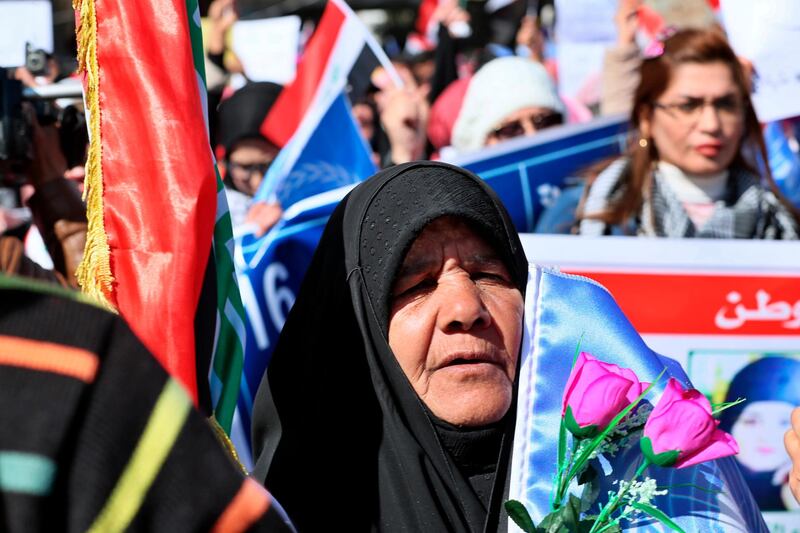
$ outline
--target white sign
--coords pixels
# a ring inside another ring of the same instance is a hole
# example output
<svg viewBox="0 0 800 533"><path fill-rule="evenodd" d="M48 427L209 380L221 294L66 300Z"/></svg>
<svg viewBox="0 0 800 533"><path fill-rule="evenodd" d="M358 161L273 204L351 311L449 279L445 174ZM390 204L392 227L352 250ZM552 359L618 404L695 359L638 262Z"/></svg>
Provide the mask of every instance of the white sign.
<svg viewBox="0 0 800 533"><path fill-rule="evenodd" d="M796 0L722 0L721 5L724 24L731 43L737 54L751 61L755 69L753 101L760 121L767 122L800 115L800 65L794 53L800 48L800 3Z"/></svg>
<svg viewBox="0 0 800 533"><path fill-rule="evenodd" d="M16 67L25 65L26 42L30 42L34 49L41 49L53 53L53 43L52 6L50 0L0 0L0 67Z"/></svg>
<svg viewBox="0 0 800 533"><path fill-rule="evenodd" d="M613 46L617 33L613 22L618 0L556 0L556 11L558 15L556 22L557 47L556 51L559 75L559 92L567 96L574 97L587 104L593 103L581 97L581 93L590 94L600 92L590 88L598 84L603 64L603 57L606 47Z"/></svg>
<svg viewBox="0 0 800 533"><path fill-rule="evenodd" d="M232 46L235 54L242 64L246 76L252 81L268 81L286 85L295 78L301 19L296 16L281 17L265 19L238 21L233 26Z"/></svg>

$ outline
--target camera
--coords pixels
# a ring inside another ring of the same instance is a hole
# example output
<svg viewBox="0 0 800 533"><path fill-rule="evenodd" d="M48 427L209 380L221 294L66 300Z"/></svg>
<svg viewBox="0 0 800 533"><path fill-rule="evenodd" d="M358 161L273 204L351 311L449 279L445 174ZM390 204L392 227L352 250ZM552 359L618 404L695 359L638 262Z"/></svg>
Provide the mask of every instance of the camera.
<svg viewBox="0 0 800 533"><path fill-rule="evenodd" d="M48 64L49 54L42 49L35 49L30 43L26 43L25 68L34 76L47 76L49 69Z"/></svg>
<svg viewBox="0 0 800 533"><path fill-rule="evenodd" d="M22 113L22 82L12 78L13 70L0 68L0 161L16 162L26 160L29 153L31 126L26 121Z"/></svg>

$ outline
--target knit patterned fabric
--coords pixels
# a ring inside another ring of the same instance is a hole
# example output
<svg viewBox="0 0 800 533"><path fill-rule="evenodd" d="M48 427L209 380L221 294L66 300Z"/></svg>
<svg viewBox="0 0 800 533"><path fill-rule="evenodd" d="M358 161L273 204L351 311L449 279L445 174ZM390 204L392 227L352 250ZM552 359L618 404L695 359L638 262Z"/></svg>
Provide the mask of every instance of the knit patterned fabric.
<svg viewBox="0 0 800 533"><path fill-rule="evenodd" d="M75 296L55 288L0 276L0 408L3 414L0 429L0 530L7 532L56 531L246 531L290 531L276 503L262 487L239 472L223 450L205 419L191 407L191 400L180 384L169 376L117 316L75 300Z"/></svg>

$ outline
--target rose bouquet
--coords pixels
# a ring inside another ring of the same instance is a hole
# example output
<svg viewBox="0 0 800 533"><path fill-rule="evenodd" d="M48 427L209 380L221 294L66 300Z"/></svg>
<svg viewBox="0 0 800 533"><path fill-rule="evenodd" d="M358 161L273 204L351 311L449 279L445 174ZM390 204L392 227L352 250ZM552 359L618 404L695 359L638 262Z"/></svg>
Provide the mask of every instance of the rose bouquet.
<svg viewBox="0 0 800 533"><path fill-rule="evenodd" d="M684 531L652 502L655 497L667 494L670 487L658 487L655 480L645 475L651 466L682 468L738 453L738 445L731 436L718 428L714 415L737 402L713 406L703 394L693 389L685 390L677 380L670 378L660 399L654 407L645 399L654 385L640 381L632 370L604 362L582 351L575 359L563 396L557 456L557 469L552 486L550 512L537 526L521 502L511 500L505 503L508 514L523 531L530 533L612 533L621 531L626 522L632 523L643 518L658 521L674 531ZM630 479L606 479L617 491L609 491L606 501L601 501L596 463L600 456L613 456L620 450L639 449L641 460ZM574 494L583 488L581 497Z"/></svg>

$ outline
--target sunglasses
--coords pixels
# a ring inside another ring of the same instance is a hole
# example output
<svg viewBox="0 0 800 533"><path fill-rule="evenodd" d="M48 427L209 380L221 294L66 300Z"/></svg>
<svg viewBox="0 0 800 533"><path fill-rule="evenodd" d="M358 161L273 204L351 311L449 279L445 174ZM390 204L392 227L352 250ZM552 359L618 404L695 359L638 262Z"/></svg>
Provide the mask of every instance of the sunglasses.
<svg viewBox="0 0 800 533"><path fill-rule="evenodd" d="M549 113L540 113L528 116L506 124L490 132L491 135L498 139L504 140L513 138L524 135L526 131L525 126L526 121L536 131L563 124L563 117L561 113L553 112Z"/></svg>

